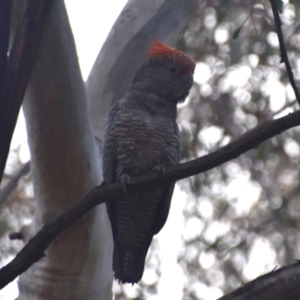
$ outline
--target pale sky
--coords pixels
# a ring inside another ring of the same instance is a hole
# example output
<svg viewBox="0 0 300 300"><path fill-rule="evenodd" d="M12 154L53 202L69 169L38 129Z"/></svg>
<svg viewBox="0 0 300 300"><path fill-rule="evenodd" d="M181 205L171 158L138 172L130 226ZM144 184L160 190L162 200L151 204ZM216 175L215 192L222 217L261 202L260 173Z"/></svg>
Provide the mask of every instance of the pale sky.
<svg viewBox="0 0 300 300"><path fill-rule="evenodd" d="M84 80L86 80L96 58L111 28L127 1L125 0L115 0L111 1L99 0L65 0L66 5L68 12L70 21L75 39L81 69Z"/></svg>

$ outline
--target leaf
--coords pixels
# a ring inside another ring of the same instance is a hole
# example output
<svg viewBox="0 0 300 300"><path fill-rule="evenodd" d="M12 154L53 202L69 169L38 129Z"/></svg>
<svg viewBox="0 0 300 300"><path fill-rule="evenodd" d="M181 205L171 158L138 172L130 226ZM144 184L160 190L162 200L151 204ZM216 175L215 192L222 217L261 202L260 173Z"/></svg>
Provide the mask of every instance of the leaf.
<svg viewBox="0 0 300 300"><path fill-rule="evenodd" d="M232 40L236 40L239 36L241 29L241 27L239 27L233 34L232 38L234 39Z"/></svg>

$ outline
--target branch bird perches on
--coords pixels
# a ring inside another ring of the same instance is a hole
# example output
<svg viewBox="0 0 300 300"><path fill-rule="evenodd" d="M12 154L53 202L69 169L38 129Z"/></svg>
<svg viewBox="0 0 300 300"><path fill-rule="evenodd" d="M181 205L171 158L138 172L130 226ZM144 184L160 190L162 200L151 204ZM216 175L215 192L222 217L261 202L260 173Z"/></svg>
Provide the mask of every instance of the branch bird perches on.
<svg viewBox="0 0 300 300"><path fill-rule="evenodd" d="M69 227L85 214L99 204L110 201L123 194L121 182L109 185L103 184L94 188L67 211L61 214L45 225L25 246L10 263L3 267L0 271L0 288L2 288L25 271L34 263L45 256L45 252L51 241L57 237L61 232ZM247 132L236 140L212 153L196 159L174 166L166 168L163 181L164 183L182 179L191 176L207 171L241 155L247 151L258 147L260 143L293 127L300 125L300 110L283 117L275 120L269 121ZM128 194L142 190L149 189L162 184L162 177L156 172L152 172L132 179L128 187Z"/></svg>

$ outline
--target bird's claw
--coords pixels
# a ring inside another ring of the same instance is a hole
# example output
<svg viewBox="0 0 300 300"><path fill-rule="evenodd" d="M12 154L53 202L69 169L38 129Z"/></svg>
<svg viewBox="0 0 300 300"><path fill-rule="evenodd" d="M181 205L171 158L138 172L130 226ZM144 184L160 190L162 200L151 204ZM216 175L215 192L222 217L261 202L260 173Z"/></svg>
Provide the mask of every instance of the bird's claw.
<svg viewBox="0 0 300 300"><path fill-rule="evenodd" d="M165 176L166 170L165 166L161 165L158 165L154 167L153 170L154 171L161 175L163 180L165 179Z"/></svg>
<svg viewBox="0 0 300 300"><path fill-rule="evenodd" d="M122 188L123 191L126 196L128 195L128 191L127 187L130 182L131 178L132 177L127 174L124 174L120 176L120 180Z"/></svg>

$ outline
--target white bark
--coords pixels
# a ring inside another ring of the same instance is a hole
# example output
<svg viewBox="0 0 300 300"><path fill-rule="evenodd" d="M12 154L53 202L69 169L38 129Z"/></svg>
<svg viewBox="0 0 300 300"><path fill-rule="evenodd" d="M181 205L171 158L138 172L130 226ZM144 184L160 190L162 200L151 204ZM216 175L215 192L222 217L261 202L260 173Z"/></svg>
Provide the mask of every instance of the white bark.
<svg viewBox="0 0 300 300"><path fill-rule="evenodd" d="M35 219L30 231L33 232L61 212L67 209L90 189L101 182L101 165L94 141L88 111L84 84L80 74L74 43L63 1L57 0L54 5L44 35L38 58L26 96L24 107L32 162L31 166L33 175L35 198ZM58 237L48 248L45 258L41 260L20 277L19 285L20 291L20 299L90 299L111 299L112 269L112 244L109 225L104 206L101 206L80 220L71 228Z"/></svg>

